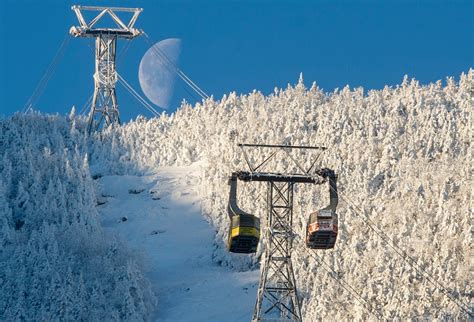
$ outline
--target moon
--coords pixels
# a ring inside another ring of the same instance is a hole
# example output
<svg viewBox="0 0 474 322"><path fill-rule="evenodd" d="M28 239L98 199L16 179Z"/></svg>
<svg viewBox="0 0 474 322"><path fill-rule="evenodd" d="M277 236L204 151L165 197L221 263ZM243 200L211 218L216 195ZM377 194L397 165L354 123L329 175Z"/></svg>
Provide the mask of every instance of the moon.
<svg viewBox="0 0 474 322"><path fill-rule="evenodd" d="M176 69L178 65L179 58L181 51L181 39L177 38L170 38L158 42L148 49L141 60L139 67L139 82L142 90L148 99L156 105L164 109L168 110L173 93L176 80Z"/></svg>

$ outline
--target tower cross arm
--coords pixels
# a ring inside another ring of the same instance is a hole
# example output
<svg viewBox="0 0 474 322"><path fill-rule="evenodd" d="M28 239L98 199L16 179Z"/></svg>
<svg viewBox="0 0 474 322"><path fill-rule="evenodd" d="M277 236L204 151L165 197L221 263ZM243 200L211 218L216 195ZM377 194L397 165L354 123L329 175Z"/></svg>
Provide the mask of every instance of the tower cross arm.
<svg viewBox="0 0 474 322"><path fill-rule="evenodd" d="M129 8L109 7L81 6L76 5L71 7L75 13L79 22L79 26L72 26L70 30L70 34L75 37L95 37L101 34L108 34L115 35L118 37L131 39L144 33L142 30L134 28L134 26L140 14L143 10L142 8ZM109 15L114 22L115 26L104 28L94 28L94 26L102 20L105 15ZM128 22L126 24L115 12L123 12L134 13ZM83 11L95 11L99 13L91 20L87 22L83 15Z"/></svg>

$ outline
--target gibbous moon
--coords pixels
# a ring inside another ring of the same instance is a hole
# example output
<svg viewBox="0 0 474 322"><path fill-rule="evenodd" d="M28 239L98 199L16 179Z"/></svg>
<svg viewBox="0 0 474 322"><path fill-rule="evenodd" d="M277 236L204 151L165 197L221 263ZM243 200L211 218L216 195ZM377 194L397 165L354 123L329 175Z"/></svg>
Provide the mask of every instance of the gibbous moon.
<svg viewBox="0 0 474 322"><path fill-rule="evenodd" d="M158 42L147 51L140 62L139 71L139 82L142 90L148 99L156 105L164 109L168 109L172 97L176 80L176 74L175 69L178 65L179 58L181 50L181 40L177 38L170 38Z"/></svg>

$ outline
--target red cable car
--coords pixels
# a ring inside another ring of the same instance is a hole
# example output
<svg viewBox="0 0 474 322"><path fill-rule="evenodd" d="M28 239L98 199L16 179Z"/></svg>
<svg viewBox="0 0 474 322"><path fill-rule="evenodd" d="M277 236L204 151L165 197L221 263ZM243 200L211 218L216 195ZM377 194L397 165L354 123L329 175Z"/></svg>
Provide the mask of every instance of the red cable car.
<svg viewBox="0 0 474 322"><path fill-rule="evenodd" d="M338 203L337 182L337 178L333 170L327 169L323 169L322 172L323 177L327 178L329 182L330 194L330 204L326 207L318 211L311 213L307 224L306 235L306 244L308 248L315 249L330 249L334 247L337 238L338 228L338 223L336 209Z"/></svg>

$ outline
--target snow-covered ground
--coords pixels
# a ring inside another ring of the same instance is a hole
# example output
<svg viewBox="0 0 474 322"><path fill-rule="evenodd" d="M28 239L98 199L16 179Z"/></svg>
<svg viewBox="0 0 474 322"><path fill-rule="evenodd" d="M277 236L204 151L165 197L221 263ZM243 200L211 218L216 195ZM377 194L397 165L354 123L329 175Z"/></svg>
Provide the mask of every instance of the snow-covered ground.
<svg viewBox="0 0 474 322"><path fill-rule="evenodd" d="M237 272L216 264L212 259L215 230L201 214L200 169L200 164L184 167L170 167L162 168L152 175L138 176L104 176L99 181L99 202L107 202L100 206L103 227L121 237L131 248L140 253L158 301L153 320L166 321L248 321L251 317L255 300L259 275L258 271Z"/></svg>
<svg viewBox="0 0 474 322"><path fill-rule="evenodd" d="M470 320L473 306L472 261L472 109L474 102L474 69L458 77L424 85L405 76L401 84L379 90L346 87L327 94L315 84L307 89L301 77L297 85L277 90L267 96L257 91L245 95L229 94L218 100L211 98L193 106L184 103L175 113L147 120L143 116L122 126L106 128L92 136L86 135L87 118L75 115L75 109L66 117L31 112L0 120L0 296L0 320L165 320L218 321L247 320L251 317L258 276L256 269L266 243L263 239L255 256L232 255L224 248L229 225L225 208L228 200L227 179L232 171L246 169L246 163L237 142L306 145L323 145L330 148L318 159L318 166L331 168L337 172L340 197L338 208L340 232L335 249L317 253L336 273L329 275L301 242L294 245L292 258L305 321L330 320L373 321L374 311L387 320ZM311 186L299 186L295 192L294 230L302 236L309 213L326 205L327 191ZM264 185L250 183L239 185L239 206L264 219ZM284 156L268 162L266 170L285 172L297 171ZM261 162L269 151L256 151L248 156L253 163ZM346 291L335 278L354 287L354 292ZM299 155L303 165L309 167L310 157ZM119 244L115 238L116 233L125 241ZM159 301L155 308L153 291ZM168 166L188 166L184 168L164 168ZM410 254L411 260L399 254ZM144 265L149 278L144 278ZM370 309L363 302L371 302Z"/></svg>

